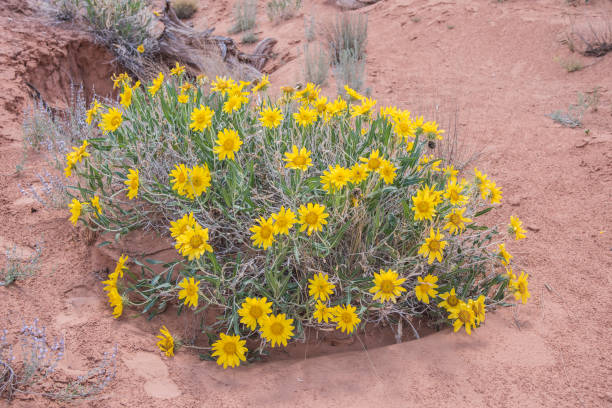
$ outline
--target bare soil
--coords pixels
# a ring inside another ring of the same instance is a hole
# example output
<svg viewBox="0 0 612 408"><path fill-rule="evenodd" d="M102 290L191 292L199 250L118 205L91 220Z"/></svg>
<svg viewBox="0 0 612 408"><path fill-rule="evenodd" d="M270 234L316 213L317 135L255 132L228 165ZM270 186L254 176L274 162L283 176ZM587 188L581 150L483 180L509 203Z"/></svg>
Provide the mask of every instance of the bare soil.
<svg viewBox="0 0 612 408"><path fill-rule="evenodd" d="M103 94L110 91L111 56L84 36L77 36L68 27L44 25L21 1L10 0L0 3L0 249L16 246L21 254L29 254L41 239L45 244L41 269L36 276L0 289L0 327L15 335L23 323L38 317L51 333L66 336L67 354L60 370L69 375L81 375L117 343L119 347L118 377L105 392L93 400L76 404L91 407L231 407L406 406L441 407L454 406L597 407L612 406L612 298L610 291L612 264L612 53L600 58L579 57L559 41L571 20L612 14L612 1L596 0L574 8L562 0L510 0L500 3L490 0L441 1L435 0L385 0L358 11L369 15L367 85L380 104L435 109L436 102L444 115L459 111L458 129L466 141L484 150L476 165L486 170L504 191L503 205L493 221L506 223L510 215L519 215L528 228L528 239L507 246L530 275L531 300L527 305L488 313L485 324L471 336L444 330L414 341L367 349L337 343L313 353L308 348L228 371L184 349L171 359L161 356L153 338L163 323L180 338L195 334L194 322L184 315L177 319L171 311L150 322L128 309L119 321L112 318L103 296L100 271L115 261L88 243L87 237L69 224L67 209L48 208L21 194L18 185L40 187L38 176L49 167L42 156L23 149L21 115L29 100L26 82L34 84L51 104L65 103L70 78ZM277 60L270 62L274 87L301 82L304 38L303 17L311 14L320 22L338 11L333 4L323 1L308 2L300 16L275 26L267 21L262 3L257 32L279 39ZM577 95L598 88L601 96L597 109L586 110L582 128L569 129L554 122L545 115L576 102ZM231 24L232 1L200 1L200 9L192 21L196 27L214 26L223 34ZM12 403L16 407L44 407L65 405L29 395ZM576 58L586 67L570 74L555 59ZM323 93L335 94L332 80ZM15 170L23 162L24 171Z"/></svg>

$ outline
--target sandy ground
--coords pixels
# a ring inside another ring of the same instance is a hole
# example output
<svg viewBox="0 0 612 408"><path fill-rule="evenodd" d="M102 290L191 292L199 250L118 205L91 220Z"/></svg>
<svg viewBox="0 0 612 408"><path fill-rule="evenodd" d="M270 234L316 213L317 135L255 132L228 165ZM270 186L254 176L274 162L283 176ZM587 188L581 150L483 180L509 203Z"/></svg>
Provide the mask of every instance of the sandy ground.
<svg viewBox="0 0 612 408"><path fill-rule="evenodd" d="M487 170L504 192L503 204L494 221L505 222L511 214L519 214L528 227L528 239L508 245L510 252L521 259L531 278L532 301L519 309L508 308L488 314L485 325L470 337L445 330L418 340L368 350L342 352L317 357L283 358L224 371L213 363L199 360L197 355L185 351L168 360L156 350L154 335L163 322L172 322L179 336L191 330L188 322L165 316L150 323L128 310L120 320L112 319L103 298L98 270L111 264L68 223L68 210L45 207L20 193L18 185L40 185L37 176L48 168L42 157L29 152L21 174L15 168L22 162L21 115L27 99L26 79L61 100L59 93L69 76L100 87L111 69L102 51L60 28L44 27L14 0L0 5L0 247L16 246L27 255L41 239L45 244L42 267L37 276L0 289L0 327L15 333L23 323L38 317L52 333L65 335L68 353L61 367L65 373L78 375L98 361L102 353L119 344L118 378L98 399L81 404L93 407L231 407L408 406L439 407L455 406L594 407L612 406L612 298L610 291L612 264L612 53L600 59L579 58L587 68L568 74L554 58L571 56L567 48L558 41L572 15L586 17L612 13L612 1L594 0L590 6L570 7L562 0L457 1L387 0L360 11L369 14L367 84L380 102L409 108L440 100L449 113L459 109L459 131L466 140L485 149L477 166ZM277 67L271 78L276 86L296 82L302 65L303 18L299 17L275 27L264 21L259 28L267 36L279 37ZM599 110L585 113L583 128L569 130L544 115L575 102L579 92L588 92L600 86ZM196 26L215 25L222 34L229 28L232 1L201 2L203 7L193 21ZM318 0L307 5L303 14L330 15L335 7ZM30 407L62 405L35 398L15 400L14 407Z"/></svg>

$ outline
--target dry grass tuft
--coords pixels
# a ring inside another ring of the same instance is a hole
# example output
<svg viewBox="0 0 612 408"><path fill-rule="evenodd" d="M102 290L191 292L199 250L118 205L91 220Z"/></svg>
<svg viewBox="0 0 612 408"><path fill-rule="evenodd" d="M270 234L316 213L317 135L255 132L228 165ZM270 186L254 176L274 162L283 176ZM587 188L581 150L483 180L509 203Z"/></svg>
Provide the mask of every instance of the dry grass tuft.
<svg viewBox="0 0 612 408"><path fill-rule="evenodd" d="M194 0L175 0L172 2L172 6L178 18L183 19L187 19L191 18L198 8L198 1Z"/></svg>

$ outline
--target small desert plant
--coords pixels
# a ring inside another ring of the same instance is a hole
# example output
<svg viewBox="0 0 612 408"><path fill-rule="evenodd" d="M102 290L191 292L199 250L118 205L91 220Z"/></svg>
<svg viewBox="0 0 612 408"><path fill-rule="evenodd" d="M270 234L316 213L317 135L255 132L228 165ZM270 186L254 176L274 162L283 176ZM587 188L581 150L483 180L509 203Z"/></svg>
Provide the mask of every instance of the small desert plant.
<svg viewBox="0 0 612 408"><path fill-rule="evenodd" d="M183 19L188 19L193 16L193 14L197 11L198 7L198 0L173 0L171 4L178 18Z"/></svg>
<svg viewBox="0 0 612 408"><path fill-rule="evenodd" d="M269 20L276 23L293 18L297 14L299 10L302 6L302 0L272 0L268 1L266 10Z"/></svg>
<svg viewBox="0 0 612 408"><path fill-rule="evenodd" d="M55 17L56 18L61 21L70 21L74 20L77 16L81 8L81 0L48 0L45 5L52 10Z"/></svg>
<svg viewBox="0 0 612 408"><path fill-rule="evenodd" d="M578 60L574 58L570 57L568 58L558 58L556 59L560 66L562 67L569 73L575 72L583 69L584 65Z"/></svg>
<svg viewBox="0 0 612 408"><path fill-rule="evenodd" d="M578 99L576 104L570 104L566 112L560 111L562 110L557 110L548 115L552 120L563 125L564 126L573 128L582 126L582 119L585 112L589 105L583 94L579 93L578 95Z"/></svg>
<svg viewBox="0 0 612 408"><path fill-rule="evenodd" d="M70 181L70 221L120 239L130 231L148 229L171 235L177 248L176 258L167 264L151 259L121 257L104 285L116 319L122 315L124 306L134 306L152 318L170 303L179 303L179 310L214 315L201 329L210 339L218 364L236 366L246 359L246 339L253 355L294 340L306 341L306 329L341 330L349 335L368 324L398 326L420 316L440 325L452 321L456 331L463 326L467 332L483 323L486 307L504 304L508 290L525 303L529 295L526 274L515 275L501 235L505 229L516 241L525 238L520 219L511 216L510 228L486 225L480 217L494 210L502 197L501 189L482 172L456 168L447 159L434 157L432 147L446 141L438 124L394 107L375 109L377 102L347 87L350 100L323 97L315 84L309 83L299 90L283 87L284 96L275 101L266 96L267 77L255 85L218 77L208 86L192 84L178 66L168 78L161 75L147 86L134 86L131 79L123 77L120 105L93 106L90 113L100 134L82 143L65 157ZM174 351L174 337L163 327L158 346L170 356Z"/></svg>
<svg viewBox="0 0 612 408"><path fill-rule="evenodd" d="M35 248L35 252L32 256L25 258L18 256L16 245L12 248L7 249L5 255L6 260L4 265L0 270L0 286L7 286L19 279L23 279L33 275L40 269L40 259L43 249L42 244L36 244ZM0 374L0 380L2 377Z"/></svg>
<svg viewBox="0 0 612 408"><path fill-rule="evenodd" d="M12 401L15 394L34 394L61 400L70 400L78 398L87 398L98 394L107 387L116 375L117 346L111 353L105 353L101 362L86 374L75 379L54 378L58 364L64 358L65 344L63 337L52 341L47 338L46 328L38 326L38 319L31 325L23 325L16 339L9 339L7 329L0 331L0 396ZM16 354L13 349L16 344L20 344L21 352Z"/></svg>
<svg viewBox="0 0 612 408"><path fill-rule="evenodd" d="M333 66L334 75L338 89L338 93L343 93L345 86L359 91L363 89L364 85L365 67L365 59L361 59L361 60L354 56L350 50L343 50L340 54L340 60Z"/></svg>
<svg viewBox="0 0 612 408"><path fill-rule="evenodd" d="M242 32L253 29L255 26L256 21L257 5L257 0L237 0L234 7L234 24L230 30L230 34L234 34Z"/></svg>
<svg viewBox="0 0 612 408"><path fill-rule="evenodd" d="M367 34L367 16L361 14L347 13L343 13L338 15L335 19L325 27L324 32L325 37L333 64L339 63L343 52L348 51L357 60L361 60L365 59Z"/></svg>
<svg viewBox="0 0 612 408"><path fill-rule="evenodd" d="M330 63L328 54L324 48L319 46L312 48L305 44L304 49L304 76L307 82L311 82L320 85L324 84L326 82L329 70Z"/></svg>
<svg viewBox="0 0 612 408"><path fill-rule="evenodd" d="M254 43L258 41L258 38L256 34L252 32L247 32L249 33L244 34L241 39L241 43L245 44L249 44Z"/></svg>
<svg viewBox="0 0 612 408"><path fill-rule="evenodd" d="M307 42L311 42L315 40L316 38L316 30L317 28L314 16L308 16L310 17L305 17L304 22L305 38Z"/></svg>
<svg viewBox="0 0 612 408"><path fill-rule="evenodd" d="M605 18L603 17L598 19L594 18L586 22L576 23L573 24L571 30L567 35L566 41L571 51L575 50L585 56L598 57L603 56L612 51L612 18L608 16Z"/></svg>

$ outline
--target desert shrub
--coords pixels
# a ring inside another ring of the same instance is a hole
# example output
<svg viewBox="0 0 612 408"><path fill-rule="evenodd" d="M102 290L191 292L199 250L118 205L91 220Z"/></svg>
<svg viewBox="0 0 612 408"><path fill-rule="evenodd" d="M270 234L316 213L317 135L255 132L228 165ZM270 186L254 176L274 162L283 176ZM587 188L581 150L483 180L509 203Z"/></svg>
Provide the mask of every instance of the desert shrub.
<svg viewBox="0 0 612 408"><path fill-rule="evenodd" d="M317 27L314 16L308 16L310 17L305 17L304 21L304 25L305 37L307 41L307 42L311 42L315 40L316 36L316 31Z"/></svg>
<svg viewBox="0 0 612 408"><path fill-rule="evenodd" d="M35 274L39 269L39 263L43 248L41 244L37 244L35 248L35 252L32 256L24 258L18 255L16 247L8 248L5 254L5 264L0 270L0 286L7 286L19 279L25 279Z"/></svg>
<svg viewBox="0 0 612 408"><path fill-rule="evenodd" d="M258 38L256 34L252 32L248 32L243 35L241 39L241 43L246 44L250 44L254 43L258 41Z"/></svg>
<svg viewBox="0 0 612 408"><path fill-rule="evenodd" d="M594 100L592 96L579 93L577 97L577 103L569 105L567 111L557 110L554 111L548 115L552 120L566 127L576 128L582 126L582 120L585 112L590 105L589 102L598 103L598 98Z"/></svg>
<svg viewBox="0 0 612 408"><path fill-rule="evenodd" d="M339 63L343 52L348 51L355 59L360 60L365 59L367 34L367 16L361 14L349 13L341 13L323 29L333 65Z"/></svg>
<svg viewBox="0 0 612 408"><path fill-rule="evenodd" d="M573 24L570 31L566 36L565 41L572 52L577 51L583 55L588 56L601 57L612 51L612 18L609 16L600 18L592 18L587 21L578 22Z"/></svg>
<svg viewBox="0 0 612 408"><path fill-rule="evenodd" d="M465 326L467 333L484 322L485 309L504 303L508 290L525 302L529 296L526 275L515 276L503 239L504 229L481 222L481 217L496 208L501 199L501 189L481 171L470 172L434 156L432 148L446 141L437 124L393 107L375 109L377 102L347 88L351 100L325 98L312 82L299 91L284 87L284 96L275 101L265 96L266 77L256 85L217 77L210 87L190 84L178 68L168 79L161 75L146 89L124 78L120 105L93 106L90 113L101 133L78 146L66 158L70 175L71 221L119 239L132 230L151 229L172 237L177 249L176 260L164 264L153 259L131 259L123 255L104 285L116 319L126 306L137 307L152 318L170 303L179 303L179 311L210 312L217 317L201 329L210 339L218 364L236 366L246 357L245 340L250 340L251 356L289 341L304 340L306 328L357 332L368 323L398 327L422 316L438 325L453 321L456 330ZM175 340L164 326L157 345L168 355L174 354ZM519 218L512 217L509 232L517 241L525 236Z"/></svg>
<svg viewBox="0 0 612 408"><path fill-rule="evenodd" d="M276 23L293 18L297 14L299 10L302 6L302 0L272 0L267 2L266 10L269 20Z"/></svg>
<svg viewBox="0 0 612 408"><path fill-rule="evenodd" d="M171 4L178 18L183 19L188 19L193 16L193 14L197 11L198 7L198 1L194 0L174 0Z"/></svg>
<svg viewBox="0 0 612 408"><path fill-rule="evenodd" d="M558 58L556 59L560 66L562 67L569 73L575 72L583 69L584 65L578 60L574 58L570 57L566 58Z"/></svg>
<svg viewBox="0 0 612 408"><path fill-rule="evenodd" d="M307 82L311 82L318 85L322 85L326 82L329 70L329 57L324 47L316 46L312 48L305 44L304 49L304 76Z"/></svg>
<svg viewBox="0 0 612 408"><path fill-rule="evenodd" d="M340 60L333 66L334 75L339 93L343 93L345 86L359 91L363 89L364 85L365 69L365 59L359 59L348 50L345 50L340 53Z"/></svg>
<svg viewBox="0 0 612 408"><path fill-rule="evenodd" d="M44 326L39 326L39 321L35 320L32 325L24 324L16 338L9 338L7 329L0 330L0 398L4 397L10 401L17 394L34 394L61 400L72 400L78 398L89 398L103 391L116 376L116 367L117 347L110 353L105 353L99 364L85 374L74 379L61 376L55 379L58 363L63 359L65 351L65 343L63 338L49 339ZM19 344L20 352L15 353L14 349Z"/></svg>
<svg viewBox="0 0 612 408"><path fill-rule="evenodd" d="M257 4L256 0L237 0L234 7L234 24L230 30L230 33L234 34L253 29L255 27L256 19L257 8Z"/></svg>

